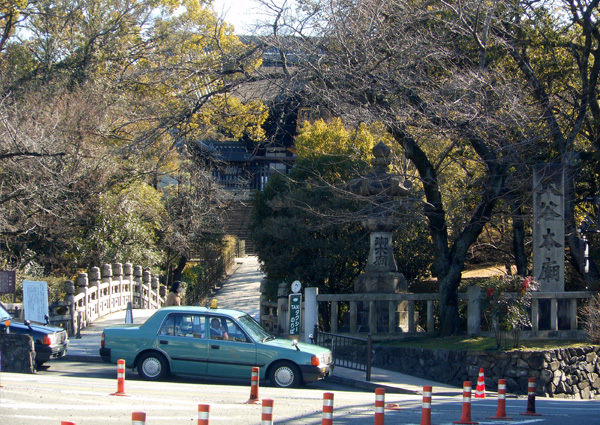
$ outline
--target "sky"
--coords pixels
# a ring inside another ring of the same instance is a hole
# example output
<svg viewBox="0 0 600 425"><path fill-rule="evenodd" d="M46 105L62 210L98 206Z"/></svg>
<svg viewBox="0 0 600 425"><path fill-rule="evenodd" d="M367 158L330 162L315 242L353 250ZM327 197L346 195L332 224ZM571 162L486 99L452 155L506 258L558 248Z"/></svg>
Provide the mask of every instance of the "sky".
<svg viewBox="0 0 600 425"><path fill-rule="evenodd" d="M247 34L251 33L252 23L261 20L261 14L256 13L258 5L254 0L213 0L213 6L218 15L225 15L225 21L234 25L236 34Z"/></svg>

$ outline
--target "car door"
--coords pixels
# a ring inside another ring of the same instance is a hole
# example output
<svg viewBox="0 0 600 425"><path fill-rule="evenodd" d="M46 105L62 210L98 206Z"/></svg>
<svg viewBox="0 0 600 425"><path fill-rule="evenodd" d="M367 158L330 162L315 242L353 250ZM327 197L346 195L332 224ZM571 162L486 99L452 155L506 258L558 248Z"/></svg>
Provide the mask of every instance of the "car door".
<svg viewBox="0 0 600 425"><path fill-rule="evenodd" d="M171 313L165 318L157 336L157 341L158 347L168 355L171 360L171 372L177 374L184 374L205 375L207 371L208 351L208 340L206 337L206 319L205 315L185 313Z"/></svg>
<svg viewBox="0 0 600 425"><path fill-rule="evenodd" d="M256 366L256 345L232 319L224 316L211 315L208 325L214 329L210 332L209 349L208 374L214 376L245 379L251 377L252 367ZM213 325L218 321L219 329L215 330Z"/></svg>

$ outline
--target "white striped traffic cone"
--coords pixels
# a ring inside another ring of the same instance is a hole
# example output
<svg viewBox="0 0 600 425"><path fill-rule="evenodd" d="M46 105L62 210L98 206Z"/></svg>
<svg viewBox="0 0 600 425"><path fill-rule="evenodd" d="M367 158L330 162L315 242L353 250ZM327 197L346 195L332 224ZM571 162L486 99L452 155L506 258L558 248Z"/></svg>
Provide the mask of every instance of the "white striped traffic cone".
<svg viewBox="0 0 600 425"><path fill-rule="evenodd" d="M484 372L483 368L480 368L478 378L475 394L474 393L474 398L485 398L485 383Z"/></svg>

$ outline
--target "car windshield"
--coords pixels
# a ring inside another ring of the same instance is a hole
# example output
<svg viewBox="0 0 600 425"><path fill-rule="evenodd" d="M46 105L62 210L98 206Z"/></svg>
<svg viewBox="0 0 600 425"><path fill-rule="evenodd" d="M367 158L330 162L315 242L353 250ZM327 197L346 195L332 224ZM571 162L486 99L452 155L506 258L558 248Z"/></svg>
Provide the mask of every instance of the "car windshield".
<svg viewBox="0 0 600 425"><path fill-rule="evenodd" d="M1 304L0 306L0 319L4 320L6 319L10 319L10 315Z"/></svg>
<svg viewBox="0 0 600 425"><path fill-rule="evenodd" d="M255 341L264 341L276 338L263 328L262 328L258 322L249 315L244 315L237 318L237 320L240 324L246 331L251 337Z"/></svg>

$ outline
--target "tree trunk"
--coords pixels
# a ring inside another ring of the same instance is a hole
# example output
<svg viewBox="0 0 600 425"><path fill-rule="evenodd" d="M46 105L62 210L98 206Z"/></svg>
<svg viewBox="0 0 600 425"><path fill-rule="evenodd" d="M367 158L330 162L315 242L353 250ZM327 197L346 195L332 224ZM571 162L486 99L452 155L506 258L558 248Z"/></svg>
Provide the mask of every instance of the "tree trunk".
<svg viewBox="0 0 600 425"><path fill-rule="evenodd" d="M512 207L513 237L513 248L515 259L515 263L517 270L517 275L521 276L525 276L529 275L527 257L525 250L525 232L523 216L521 207L515 206L513 203Z"/></svg>
<svg viewBox="0 0 600 425"><path fill-rule="evenodd" d="M458 304L458 287L460 283L461 273L452 272L438 278L438 281L440 293L439 310L440 320L440 334L443 336L455 335L460 332L460 328Z"/></svg>
<svg viewBox="0 0 600 425"><path fill-rule="evenodd" d="M181 280L181 277L184 269L187 263L187 256L182 255L179 260L177 267L174 269L173 274L173 280L176 281Z"/></svg>

